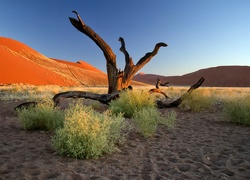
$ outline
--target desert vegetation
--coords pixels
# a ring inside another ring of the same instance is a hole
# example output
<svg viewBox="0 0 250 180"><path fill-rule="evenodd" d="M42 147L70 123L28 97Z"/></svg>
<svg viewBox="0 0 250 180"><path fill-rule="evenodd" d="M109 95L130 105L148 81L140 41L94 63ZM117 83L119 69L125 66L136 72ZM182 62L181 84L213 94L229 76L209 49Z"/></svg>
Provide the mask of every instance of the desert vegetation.
<svg viewBox="0 0 250 180"><path fill-rule="evenodd" d="M65 116L64 127L57 130L52 142L53 146L59 154L64 155L70 156L76 158L86 159L93 158L103 155L105 153L109 153L115 151L117 143L123 143L126 137L125 137L127 133L125 132L129 130L129 124L125 120L121 114L113 115L108 111L103 113L99 113L90 107L84 106L78 102L74 105L70 105L69 109L65 110Z"/></svg>
<svg viewBox="0 0 250 180"><path fill-rule="evenodd" d="M29 177L41 171L46 173L38 175L46 179L49 172L53 169L52 177L62 177L66 174L61 175L54 172L80 172L89 176L93 174L111 178L110 173L121 174L129 171L133 174L142 174L149 171L153 173L162 173L162 177L166 177L165 168L172 167L169 171L169 177L182 174L184 179L189 172L191 177L203 177L208 174L212 177L247 177L248 172L249 136L249 117L248 111L249 107L249 88L219 88L201 87L184 99L180 107L159 109L154 103L158 101L171 101L177 99L187 91L190 87L162 87L161 90L171 98L167 100L164 95L159 93L148 94L148 91L154 86L142 87L134 87L132 91L125 91L120 94L120 98L114 100L108 105L92 100L81 98L75 98L63 99L60 107L55 107L51 100L54 95L60 92L75 90L85 91L103 94L107 91L107 87L70 87L48 86L9 85L11 86L0 86L0 103L8 109L1 108L1 120L2 124L1 135L2 144L0 153L3 164L0 168L0 172L3 177L15 177L24 173L30 173ZM37 102L35 106L13 111L14 107L19 104L33 99ZM85 161L79 159L92 159Z"/></svg>
<svg viewBox="0 0 250 180"><path fill-rule="evenodd" d="M132 122L135 126L138 131L145 137L149 137L154 135L159 124L163 124L169 127L173 127L174 121L176 118L174 111L171 111L170 115L163 117L159 111L157 109L155 101L155 97L150 95L147 91L143 90L131 91L128 90L121 93L119 98L116 100L111 102L110 105L111 112L115 114L119 113L123 113L125 117L132 118Z"/></svg>
<svg viewBox="0 0 250 180"><path fill-rule="evenodd" d="M14 84L10 85L0 86L0 99L3 100L26 100L31 101L47 99L52 99L55 94L62 92L71 90L72 91L79 91L86 90L86 88L89 92L98 93L103 93L107 91L107 87L101 87L103 86L97 87L99 86L95 87L73 86L66 86L48 85L40 86L21 84Z"/></svg>
<svg viewBox="0 0 250 180"><path fill-rule="evenodd" d="M61 110L57 107L55 107L52 101L47 99L41 102L36 106L33 106L26 108L17 109L17 114L20 120L22 127L26 130L55 130L55 135L53 136L52 143L54 148L59 154L76 158L84 159L95 158L114 151L117 149L117 145L124 143L127 135L131 129L134 129L145 137L153 136L160 124L168 126L172 129L176 116L174 112L172 112L168 115L163 117L159 111L157 110L154 96L152 96L146 91L141 89L133 91L125 91L121 93L120 98L112 101L106 111L101 113L93 109L98 105L88 106L84 105L81 101L73 101L66 110ZM131 122L125 120L125 118L131 118Z"/></svg>
<svg viewBox="0 0 250 180"><path fill-rule="evenodd" d="M226 117L232 122L237 124L250 125L250 96L248 95L246 95L242 97L237 97L229 98L226 100L225 101L223 112L224 112L224 116Z"/></svg>
<svg viewBox="0 0 250 180"><path fill-rule="evenodd" d="M170 128L174 127L177 114L174 109L169 109L164 112L158 110L156 104L157 99L164 100L164 96L160 94L149 94L148 91L151 87L143 88L138 87L131 91L123 91L118 99L111 101L106 111L98 112L98 102L92 104L88 106L84 105L83 101L72 101L68 108L62 109L55 107L51 98L54 94L68 90L64 87L50 86L16 86L2 86L0 90L0 96L1 100L37 99L41 101L37 106L16 110L20 123L25 130L48 130L53 131L52 144L58 154L82 159L95 158L117 150L119 145L125 142L126 138L130 131L137 132L146 138L154 136L159 125L164 125ZM197 90L185 98L180 108L185 111L202 112L215 110L220 110L224 120L228 120L233 123L245 125L250 125L250 97L249 95L250 89L246 88L208 88L204 87ZM177 98L186 91L189 87L172 87L161 89L173 99ZM108 88L88 88L88 91L92 91L96 93L104 93ZM81 87L70 87L76 90L85 89Z"/></svg>
<svg viewBox="0 0 250 180"><path fill-rule="evenodd" d="M43 103L38 103L36 106L20 109L17 110L17 114L20 120L20 122L22 126L25 130L55 130L62 127L64 122L64 113L61 111L56 107L54 107L54 104L52 100L47 99L42 102Z"/></svg>

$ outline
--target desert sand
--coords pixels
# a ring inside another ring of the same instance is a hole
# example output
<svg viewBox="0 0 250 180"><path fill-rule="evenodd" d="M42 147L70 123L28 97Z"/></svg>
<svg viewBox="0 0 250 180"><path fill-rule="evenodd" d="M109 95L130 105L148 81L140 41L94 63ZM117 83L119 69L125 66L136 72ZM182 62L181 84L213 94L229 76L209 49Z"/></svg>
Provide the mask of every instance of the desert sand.
<svg viewBox="0 0 250 180"><path fill-rule="evenodd" d="M17 100L0 100L0 179L235 179L250 179L250 127L241 126L232 124L222 117L219 103L213 110L200 113L185 111L179 108L172 109L177 112L176 128L171 129L161 126L154 137L146 139L134 131L130 132L128 139L124 145L120 146L118 151L93 160L79 160L67 157L60 157L54 150L51 145L51 137L54 132L36 131L26 131L21 128L18 118L13 110L15 106L25 101ZM27 46L17 41L7 38L0 37L1 70L0 84L24 83L25 84L42 85L55 84L64 86L81 85L107 85L107 79L106 74L83 61L75 63L49 58L39 53ZM203 74L199 74L198 78L187 77L191 84L197 81ZM107 109L107 106L101 105L101 110ZM249 74L249 67L245 67L245 68ZM212 82L217 79L214 75ZM222 80L219 82L230 82ZM65 103L62 108L67 107ZM164 112L169 110L160 110Z"/></svg>
<svg viewBox="0 0 250 180"><path fill-rule="evenodd" d="M79 63L67 62L68 61L54 59L47 57L28 46L20 42L13 39L4 37L0 37L0 55L1 53L0 62L1 63L0 70L1 74L0 79L0 84L8 84L19 83L35 85L59 85L63 86L82 85L92 86L99 85L107 85L107 75L93 66L83 61L79 61Z"/></svg>
<svg viewBox="0 0 250 180"><path fill-rule="evenodd" d="M77 62L71 62L64 60L60 60L53 58L49 58L33 49L25 44L10 38L0 37L0 65L1 63L0 70L1 74L0 79L0 84L18 84L43 85L75 86L83 85L84 86L108 86L108 81L107 74L98 69L90 64L82 60L78 60ZM133 81L131 85L145 85L145 84L138 82Z"/></svg>
<svg viewBox="0 0 250 180"><path fill-rule="evenodd" d="M164 126L160 126L155 136L147 139L143 137L134 131L130 133L128 139L124 145L119 147L119 151L104 156L97 159L87 160L79 160L67 157L58 156L51 146L51 137L54 132L36 131L26 131L21 128L17 117L13 110L14 107L24 101L15 101L13 100L5 101L0 100L0 179L120 179L209 179L240 179L242 180L250 178L250 127L231 124L221 117L221 108L219 105L212 110L206 112L196 113L177 108L173 109L177 114L176 127L173 129L169 129ZM102 108L107 108L104 104ZM161 111L165 113L166 109Z"/></svg>
<svg viewBox="0 0 250 180"><path fill-rule="evenodd" d="M145 74L141 72L134 76L133 80L153 85L156 84L158 78L161 78L160 79L162 83L169 82L169 84L167 85L174 86L188 86L196 82L202 77L206 78L205 79L203 86L208 87L250 87L250 79L248 78L250 75L250 66L239 66L233 65L235 66L224 66L212 67L198 70L198 71L193 72L179 76L164 76L153 74Z"/></svg>

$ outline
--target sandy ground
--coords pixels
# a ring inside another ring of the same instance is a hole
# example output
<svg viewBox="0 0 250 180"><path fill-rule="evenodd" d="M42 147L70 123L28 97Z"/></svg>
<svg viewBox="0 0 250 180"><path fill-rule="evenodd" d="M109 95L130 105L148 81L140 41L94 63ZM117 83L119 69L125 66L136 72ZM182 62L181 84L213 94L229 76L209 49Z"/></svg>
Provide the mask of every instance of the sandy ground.
<svg viewBox="0 0 250 180"><path fill-rule="evenodd" d="M177 120L175 129L169 129L163 126L159 128L155 136L152 138L145 139L136 132L132 132L129 136L127 141L123 146L119 147L120 151L94 160L79 160L65 157L61 157L56 154L51 146L51 137L54 133L41 131L26 131L21 128L13 109L21 101L0 101L0 179L120 179L215 179L250 179L250 127L240 126L231 124L223 120L220 113L220 109L217 108L213 111L198 113L189 112L179 109L174 109L177 113Z"/></svg>

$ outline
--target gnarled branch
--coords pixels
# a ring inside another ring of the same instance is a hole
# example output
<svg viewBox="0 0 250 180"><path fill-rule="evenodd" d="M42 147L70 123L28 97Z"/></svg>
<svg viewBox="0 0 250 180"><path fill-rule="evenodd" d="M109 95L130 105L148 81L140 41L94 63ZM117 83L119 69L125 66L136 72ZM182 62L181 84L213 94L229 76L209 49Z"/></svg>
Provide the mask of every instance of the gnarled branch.
<svg viewBox="0 0 250 180"><path fill-rule="evenodd" d="M156 89L150 89L149 92L150 94L155 93L159 93L164 95L166 99L170 97L166 96L168 95L166 94L162 91L160 89L154 88Z"/></svg>
<svg viewBox="0 0 250 180"><path fill-rule="evenodd" d="M126 63L124 71L125 72L124 75L126 76L124 76L122 84L126 85L124 86L126 87L132 79L132 78L136 73L137 72L158 53L159 48L163 46L164 47L166 47L168 45L164 43L159 43L155 45L155 47L153 51L148 53L138 61L136 65L134 65L134 63L132 59L127 51L125 46L125 42L123 38L121 37L120 36L119 40L121 43L120 51L124 53L125 57L125 61Z"/></svg>
<svg viewBox="0 0 250 180"><path fill-rule="evenodd" d="M53 100L55 104L55 106L60 106L61 99L62 100L66 98L84 98L88 99L97 100L102 103L104 104L108 104L111 100L113 100L120 96L119 95L120 91L117 91L110 94L98 94L89 92L81 91L69 91L65 92L56 94L53 98Z"/></svg>
<svg viewBox="0 0 250 180"><path fill-rule="evenodd" d="M126 49L124 39L120 37L119 40L121 43L121 49L120 47L121 52L123 52L125 56L125 60L126 64L124 70L124 75L121 82L120 80L118 85L118 82L116 78L118 73L117 69L116 58L116 57L112 50L106 42L93 30L84 23L79 15L76 11L71 11L77 15L77 19L69 17L69 19L73 26L81 32L88 36L91 40L92 39L103 52L106 60L106 65L107 69L108 79L109 86L108 93L111 93L121 89L119 88L125 88L129 86L131 82L133 77L136 73L139 70L156 55L160 47L165 47L168 45L162 42L161 42L155 45L155 47L153 51L148 53L138 61L136 65L134 65L134 63L132 59Z"/></svg>
<svg viewBox="0 0 250 180"><path fill-rule="evenodd" d="M150 89L149 92L150 94L155 93L159 93L164 95L166 97L164 98L169 98L164 92L160 90L159 86L168 86L166 85L170 82L167 82L163 84L161 82L159 78L158 79L156 84L156 88Z"/></svg>
<svg viewBox="0 0 250 180"><path fill-rule="evenodd" d="M69 19L73 26L81 32L88 36L89 38L93 40L96 44L102 51L104 55L106 60L106 64L108 79L109 86L108 93L114 92L116 88L117 83L115 78L114 80L114 78L117 74L116 56L113 52L109 45L93 30L82 21L80 16L79 15L76 11L71 11L77 15L78 20L73 18L69 17Z"/></svg>
<svg viewBox="0 0 250 180"><path fill-rule="evenodd" d="M154 57L158 52L161 46L162 47L167 47L167 44L166 44L162 42L158 43L155 45L155 46L154 50L152 52L146 53L144 57L143 57L138 61L136 65L137 69L137 71L139 70Z"/></svg>
<svg viewBox="0 0 250 180"><path fill-rule="evenodd" d="M180 105L187 95L191 94L194 90L200 87L205 80L205 78L201 77L203 78L200 78L198 82L191 86L190 89L179 98L176 100L170 103L165 103L161 101L157 101L157 104L158 108L165 108L178 107Z"/></svg>
<svg viewBox="0 0 250 180"><path fill-rule="evenodd" d="M38 102L34 101L30 102L25 102L18 105L13 109L16 110L20 110L24 108L28 108L37 106L38 104Z"/></svg>
<svg viewBox="0 0 250 180"><path fill-rule="evenodd" d="M54 96L53 99L55 106L60 106L61 99L62 100L66 98L84 98L88 99L97 100L102 103L104 104L108 104L110 101L115 99L118 98L121 91L117 91L110 94L98 94L89 92L81 91L66 91L68 92L59 93ZM185 93L178 99L170 103L166 103L159 101L157 101L157 107L160 108L165 108L178 107L182 102L185 97L190 94L196 89L201 86L205 79L202 77L198 82L191 86L189 90ZM19 105L14 108L15 110L20 109L24 107L35 106L37 105L37 102L26 102ZM130 85L127 89L132 90L132 88ZM167 98L167 95L164 93L163 95ZM157 89L153 89L156 90L157 92Z"/></svg>
<svg viewBox="0 0 250 180"><path fill-rule="evenodd" d="M168 86L169 82L163 83L162 84L159 78L158 79L156 85L156 89L159 89L159 86Z"/></svg>
<svg viewBox="0 0 250 180"><path fill-rule="evenodd" d="M109 45L92 29L88 26L82 21L80 15L75 11L71 11L77 15L78 20L74 18L69 17L69 19L73 26L81 32L88 36L91 40L92 39L103 52L106 59L106 60L111 61L113 62L116 67L116 60L115 62L116 57Z"/></svg>
<svg viewBox="0 0 250 180"><path fill-rule="evenodd" d="M119 37L119 40L121 43L120 51L124 53L125 57L126 66L128 64L132 67L134 64L132 59L127 51L125 46L125 42L123 38L121 37Z"/></svg>

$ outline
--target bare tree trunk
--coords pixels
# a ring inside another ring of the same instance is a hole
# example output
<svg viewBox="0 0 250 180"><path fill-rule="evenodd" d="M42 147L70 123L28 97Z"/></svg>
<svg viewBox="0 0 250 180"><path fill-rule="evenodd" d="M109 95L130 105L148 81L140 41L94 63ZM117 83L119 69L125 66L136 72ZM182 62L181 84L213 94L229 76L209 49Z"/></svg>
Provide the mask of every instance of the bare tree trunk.
<svg viewBox="0 0 250 180"><path fill-rule="evenodd" d="M138 71L156 55L160 47L165 47L168 45L162 42L157 44L156 44L154 49L153 51L148 53L138 61L136 65L134 65L132 58L131 58L126 50L125 45L124 39L120 37L119 40L121 42L121 46L120 51L124 52L125 58L125 60L126 64L123 73L118 73L118 71L116 63L116 56L113 52L109 45L93 30L84 23L81 19L79 15L76 11L72 11L77 15L78 20L70 17L70 21L75 28L86 35L96 43L99 48L103 51L104 56L106 60L106 64L109 86L108 93L111 93L121 89L126 88L130 85L133 77Z"/></svg>
<svg viewBox="0 0 250 180"><path fill-rule="evenodd" d="M108 90L108 94L97 94L89 92L79 91L70 91L56 94L53 98L56 106L60 105L60 101L65 98L84 98L96 100L106 104L112 100L118 97L121 89L126 88L131 89L130 85L133 77L138 71L156 55L161 47L165 47L168 45L162 42L156 44L152 52L146 53L135 65L132 59L126 49L124 39L120 36L119 41L121 42L121 46L120 51L124 53L126 65L125 66L124 71L118 71L116 63L116 56L113 52L109 45L96 33L82 21L79 15L76 11L72 11L77 15L78 20L73 18L69 18L73 26L81 32L88 36L89 38L93 40L102 51L106 60L106 65L108 77L109 86ZM191 93L202 84L205 79L201 78L197 83L192 86L187 92L178 99L168 104L162 102L158 102L158 107L163 108L176 107L180 105L185 96ZM27 102L19 105L14 109L19 109L25 107L32 106L36 106L38 102ZM159 89L153 91L162 93L166 98L168 97L164 92L163 94Z"/></svg>
<svg viewBox="0 0 250 180"><path fill-rule="evenodd" d="M118 73L117 69L116 60L116 56L113 52L109 45L93 30L84 23L81 19L79 15L76 11L71 11L77 15L78 20L77 20L73 18L69 18L73 26L81 32L88 36L91 40L92 39L103 52L104 56L106 60L106 64L108 79L109 86L108 93L110 93L116 91L117 87L117 73Z"/></svg>

